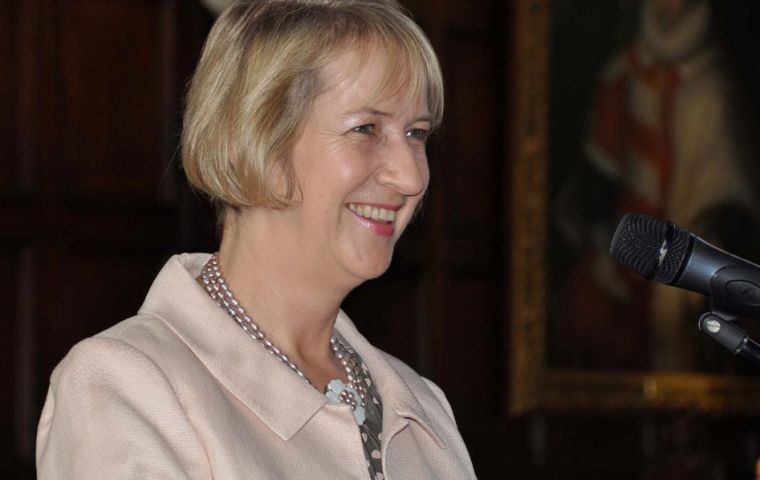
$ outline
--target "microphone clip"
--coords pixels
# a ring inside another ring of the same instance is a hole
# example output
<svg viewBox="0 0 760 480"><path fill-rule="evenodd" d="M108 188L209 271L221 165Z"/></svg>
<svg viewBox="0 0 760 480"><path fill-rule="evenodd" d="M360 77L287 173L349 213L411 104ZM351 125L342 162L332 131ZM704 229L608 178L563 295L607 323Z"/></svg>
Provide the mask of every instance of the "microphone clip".
<svg viewBox="0 0 760 480"><path fill-rule="evenodd" d="M701 315L698 321L698 329L712 338L735 355L740 355L752 361L760 367L760 344L751 339L747 333L736 325L735 321L735 317L714 311L710 311Z"/></svg>

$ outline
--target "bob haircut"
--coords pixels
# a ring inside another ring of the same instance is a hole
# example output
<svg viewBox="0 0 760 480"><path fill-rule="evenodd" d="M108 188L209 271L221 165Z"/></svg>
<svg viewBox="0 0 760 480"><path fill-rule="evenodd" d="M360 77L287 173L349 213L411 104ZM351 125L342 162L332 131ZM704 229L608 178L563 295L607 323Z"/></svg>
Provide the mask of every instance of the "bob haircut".
<svg viewBox="0 0 760 480"><path fill-rule="evenodd" d="M426 36L395 0L238 0L222 14L211 29L187 95L181 143L183 168L191 185L209 196L221 215L227 208L256 207L283 208L297 203L298 182L289 157L316 96L331 85L320 85L321 69L348 49L356 49L365 62L373 52L381 52L379 60L384 62L384 72L374 94L401 92L410 98L425 94L433 130L440 124L443 111L443 80L436 56ZM274 172L284 173L286 192L273 191L271 179Z"/></svg>

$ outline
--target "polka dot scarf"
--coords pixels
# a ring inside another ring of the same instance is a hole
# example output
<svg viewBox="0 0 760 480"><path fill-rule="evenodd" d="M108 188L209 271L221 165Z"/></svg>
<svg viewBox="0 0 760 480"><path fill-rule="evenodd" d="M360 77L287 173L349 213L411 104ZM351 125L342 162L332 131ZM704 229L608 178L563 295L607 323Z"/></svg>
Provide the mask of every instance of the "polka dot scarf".
<svg viewBox="0 0 760 480"><path fill-rule="evenodd" d="M347 353L353 357L357 365L361 365L367 386L368 396L365 408L365 413L366 417L364 423L358 426L362 441L363 448L370 480L384 480L382 464L381 444L382 434L382 420L383 410L381 398L366 366L361 358L342 337L340 339L346 348Z"/></svg>

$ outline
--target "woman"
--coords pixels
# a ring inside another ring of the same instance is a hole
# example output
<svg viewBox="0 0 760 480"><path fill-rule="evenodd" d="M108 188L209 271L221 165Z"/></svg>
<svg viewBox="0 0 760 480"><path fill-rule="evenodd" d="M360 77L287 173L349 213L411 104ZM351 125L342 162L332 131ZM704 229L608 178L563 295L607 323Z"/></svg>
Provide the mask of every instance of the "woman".
<svg viewBox="0 0 760 480"><path fill-rule="evenodd" d="M440 69L426 37L392 0L281 1L237 1L218 19L211 32L190 88L182 138L183 163L190 183L218 205L224 229L218 254L184 254L171 258L156 279L139 314L74 347L54 372L38 432L37 464L40 478L266 478L371 479L474 478L472 466L442 391L402 363L370 346L339 307L352 288L386 271L396 242L413 216L426 189L429 175L424 142L441 120L443 99Z"/></svg>

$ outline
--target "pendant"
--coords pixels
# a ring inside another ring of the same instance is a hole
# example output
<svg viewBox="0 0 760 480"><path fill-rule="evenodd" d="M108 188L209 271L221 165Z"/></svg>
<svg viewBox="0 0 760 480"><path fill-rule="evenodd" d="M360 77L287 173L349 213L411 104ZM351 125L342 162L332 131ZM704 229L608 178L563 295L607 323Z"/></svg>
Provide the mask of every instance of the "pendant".
<svg viewBox="0 0 760 480"><path fill-rule="evenodd" d="M349 384L344 384L340 379L334 379L327 384L325 394L331 404L343 404L348 405L352 408L352 412L355 420L359 426L363 425L366 418L365 409L361 404L361 398L359 394L353 386Z"/></svg>

